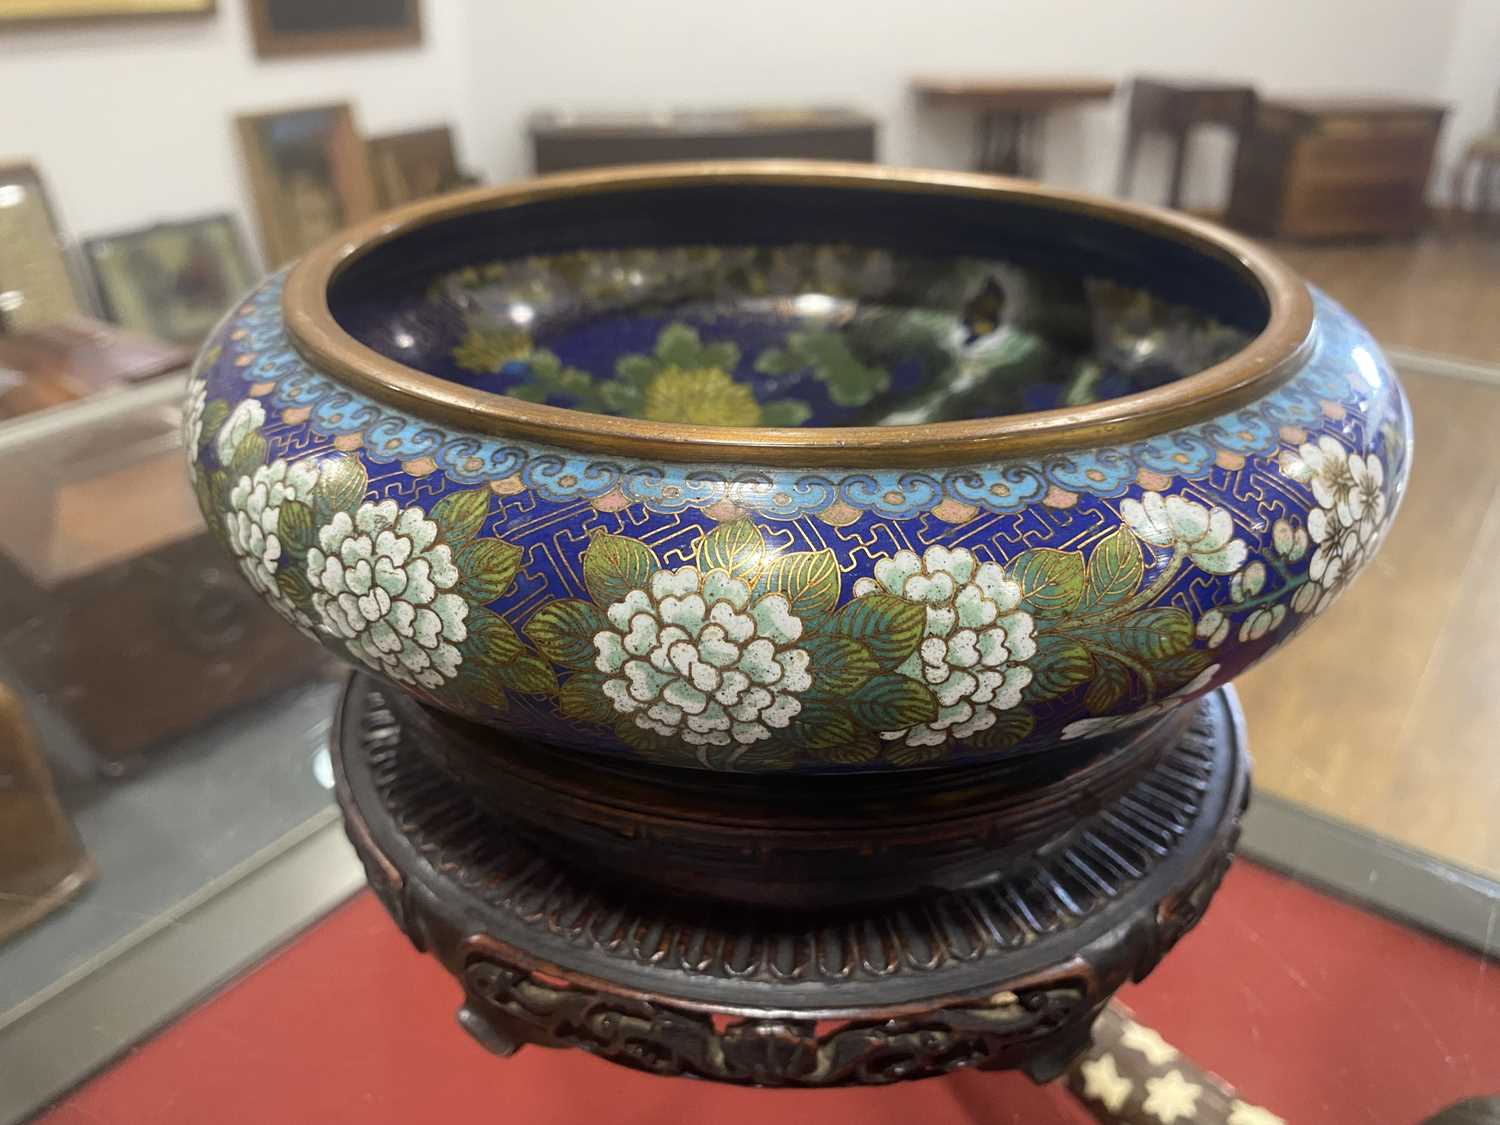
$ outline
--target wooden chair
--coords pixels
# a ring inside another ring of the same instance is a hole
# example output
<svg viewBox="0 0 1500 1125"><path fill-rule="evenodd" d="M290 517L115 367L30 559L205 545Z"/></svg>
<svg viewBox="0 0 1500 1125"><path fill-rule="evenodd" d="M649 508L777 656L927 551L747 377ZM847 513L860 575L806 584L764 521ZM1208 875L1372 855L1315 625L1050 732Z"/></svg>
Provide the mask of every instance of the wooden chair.
<svg viewBox="0 0 1500 1125"><path fill-rule="evenodd" d="M1500 207L1500 103L1497 103L1496 117L1492 128L1471 140L1454 170L1451 191L1451 205L1458 210L1468 210L1465 205L1466 189L1471 170L1478 169L1474 190L1474 211L1485 212L1492 206Z"/></svg>

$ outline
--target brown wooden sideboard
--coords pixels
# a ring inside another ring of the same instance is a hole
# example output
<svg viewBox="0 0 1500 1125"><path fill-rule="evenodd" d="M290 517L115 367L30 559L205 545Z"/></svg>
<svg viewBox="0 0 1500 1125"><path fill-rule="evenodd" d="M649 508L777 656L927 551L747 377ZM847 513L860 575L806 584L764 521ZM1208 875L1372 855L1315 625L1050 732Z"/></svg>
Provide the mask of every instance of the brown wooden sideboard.
<svg viewBox="0 0 1500 1125"><path fill-rule="evenodd" d="M1262 100L1251 129L1241 143L1227 218L1230 224L1258 234L1308 239L1379 235L1411 235L1421 228L1426 216L1425 195L1446 107L1440 104L1381 98L1306 98Z"/></svg>

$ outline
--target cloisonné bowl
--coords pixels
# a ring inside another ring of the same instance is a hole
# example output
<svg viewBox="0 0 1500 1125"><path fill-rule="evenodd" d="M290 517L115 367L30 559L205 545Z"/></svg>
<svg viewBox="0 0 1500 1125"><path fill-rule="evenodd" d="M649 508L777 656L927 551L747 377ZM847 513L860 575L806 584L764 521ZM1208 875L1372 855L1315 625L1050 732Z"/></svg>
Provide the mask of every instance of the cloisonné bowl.
<svg viewBox="0 0 1500 1125"><path fill-rule="evenodd" d="M1022 754L1141 728L1258 660L1331 603L1380 545L1409 472L1409 412L1396 378L1365 330L1271 255L1216 228L1178 216L979 176L783 162L653 167L575 174L428 201L357 227L266 282L227 316L196 364L184 428L204 515L255 590L306 635L434 707L546 745L689 767L746 771L898 769Z"/></svg>

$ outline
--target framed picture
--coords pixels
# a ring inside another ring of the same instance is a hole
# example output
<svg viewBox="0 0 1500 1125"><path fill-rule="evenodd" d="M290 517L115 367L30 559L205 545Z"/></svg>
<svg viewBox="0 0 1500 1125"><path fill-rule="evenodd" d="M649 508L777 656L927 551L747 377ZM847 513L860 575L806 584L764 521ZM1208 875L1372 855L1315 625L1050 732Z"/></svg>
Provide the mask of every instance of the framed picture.
<svg viewBox="0 0 1500 1125"><path fill-rule="evenodd" d="M0 331L15 332L38 328L85 313L88 307L40 175L30 163L0 164Z"/></svg>
<svg viewBox="0 0 1500 1125"><path fill-rule="evenodd" d="M276 268L349 224L364 218L376 211L376 194L365 145L355 130L350 106L341 103L279 112L239 116L237 126L254 199L267 263Z"/></svg>
<svg viewBox="0 0 1500 1125"><path fill-rule="evenodd" d="M123 18L149 17L209 16L216 11L216 0L0 0L0 27L38 25Z"/></svg>
<svg viewBox="0 0 1500 1125"><path fill-rule="evenodd" d="M418 46L422 40L420 0L248 0L257 56L270 57Z"/></svg>
<svg viewBox="0 0 1500 1125"><path fill-rule="evenodd" d="M368 143L371 163L381 207L391 207L457 189L477 182L474 177L461 172L457 164L451 129L444 125L372 138Z"/></svg>
<svg viewBox="0 0 1500 1125"><path fill-rule="evenodd" d="M86 240L83 254L90 267L102 312L110 320L126 328L173 343L196 344L204 340L226 308L251 288L257 279L235 219L225 213L192 220L169 223Z"/></svg>

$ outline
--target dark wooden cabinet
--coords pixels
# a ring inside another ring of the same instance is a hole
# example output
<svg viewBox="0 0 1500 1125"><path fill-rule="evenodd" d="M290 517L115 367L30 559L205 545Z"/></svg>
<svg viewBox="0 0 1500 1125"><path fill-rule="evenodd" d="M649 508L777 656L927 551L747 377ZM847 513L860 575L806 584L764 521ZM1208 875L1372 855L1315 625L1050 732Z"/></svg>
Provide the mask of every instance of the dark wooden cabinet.
<svg viewBox="0 0 1500 1125"><path fill-rule="evenodd" d="M1259 105L1254 125L1240 146L1228 216L1230 224L1257 234L1309 239L1375 235L1409 235L1418 231L1426 219L1425 194L1446 107L1434 104L1371 98L1268 100Z"/></svg>
<svg viewBox="0 0 1500 1125"><path fill-rule="evenodd" d="M535 172L543 173L598 166L684 160L750 158L802 158L871 162L876 159L876 120L844 108L812 108L803 110L754 110L648 115L572 115L547 112L532 116L528 126Z"/></svg>

